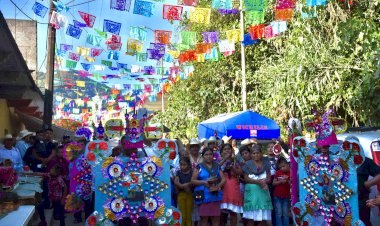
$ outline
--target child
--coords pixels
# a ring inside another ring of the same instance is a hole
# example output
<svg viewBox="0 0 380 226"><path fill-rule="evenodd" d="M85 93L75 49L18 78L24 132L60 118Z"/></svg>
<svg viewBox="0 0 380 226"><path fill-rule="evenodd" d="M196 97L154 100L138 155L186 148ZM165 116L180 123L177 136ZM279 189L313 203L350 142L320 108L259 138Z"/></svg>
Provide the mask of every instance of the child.
<svg viewBox="0 0 380 226"><path fill-rule="evenodd" d="M289 215L288 217L290 202L290 168L288 163L285 158L280 158L277 163L278 169L274 177L273 183L274 189L273 195L274 197L274 202L276 222L276 226L289 226Z"/></svg>
<svg viewBox="0 0 380 226"><path fill-rule="evenodd" d="M179 162L180 166L180 170L178 171L176 177L175 175L174 183L178 191L178 205L180 210L182 214L182 226L191 226L192 224L192 218L193 200L191 180L192 175L192 171L190 159L191 158L183 156L185 157L181 157Z"/></svg>
<svg viewBox="0 0 380 226"><path fill-rule="evenodd" d="M60 221L60 226L64 226L65 225L64 214L64 201L67 194L67 187L65 182L61 174L62 170L62 167L58 164L51 168L48 182L49 192L49 198L52 203L54 210L53 209L54 216L58 216L57 217Z"/></svg>
<svg viewBox="0 0 380 226"><path fill-rule="evenodd" d="M228 214L230 214L230 226L237 226L237 213L243 213L243 196L241 192L239 192L240 188L238 177L239 176L238 172L240 169L236 162L236 158L235 158L232 145L228 143L222 145L221 153L222 159L221 164L221 168L224 174L226 182L223 188L223 199L221 205L221 209L224 210L225 214L222 214L222 225L226 225Z"/></svg>

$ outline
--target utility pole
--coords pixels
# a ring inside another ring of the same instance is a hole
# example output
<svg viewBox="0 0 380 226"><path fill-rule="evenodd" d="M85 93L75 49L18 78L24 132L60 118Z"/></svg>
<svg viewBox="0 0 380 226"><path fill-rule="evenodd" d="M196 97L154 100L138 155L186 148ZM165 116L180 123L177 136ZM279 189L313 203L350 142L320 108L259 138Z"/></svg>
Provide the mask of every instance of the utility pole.
<svg viewBox="0 0 380 226"><path fill-rule="evenodd" d="M247 104L246 97L247 99L246 90L246 75L245 56L245 48L242 41L241 42L241 66L242 84L242 88L241 86L242 92L242 103L243 111L246 111L247 109ZM243 4L243 0L239 0L240 6L240 30L241 40L244 40L244 21Z"/></svg>
<svg viewBox="0 0 380 226"><path fill-rule="evenodd" d="M161 69L162 81L161 95L162 101L162 107L161 105L162 109L162 113L164 113L164 85L163 81L164 71L164 62L163 64L164 59L162 56L161 60L161 64L162 70Z"/></svg>
<svg viewBox="0 0 380 226"><path fill-rule="evenodd" d="M43 127L43 129L50 128L52 127L53 109L53 100L54 78L54 67L55 53L56 35L56 31L50 22L48 26L47 52L46 71L45 87L44 104ZM51 15L55 8L52 0L50 0L50 11L49 15Z"/></svg>

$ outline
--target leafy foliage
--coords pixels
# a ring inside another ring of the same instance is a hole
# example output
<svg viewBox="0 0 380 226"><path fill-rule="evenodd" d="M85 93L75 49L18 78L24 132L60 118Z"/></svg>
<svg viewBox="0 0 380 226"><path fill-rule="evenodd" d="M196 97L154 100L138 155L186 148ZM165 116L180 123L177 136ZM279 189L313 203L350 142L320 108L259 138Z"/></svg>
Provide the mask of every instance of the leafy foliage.
<svg viewBox="0 0 380 226"><path fill-rule="evenodd" d="M350 126L372 126L380 124L380 54L379 50L380 44L380 1L354 1L351 6L346 3L331 2L325 7L318 8L318 18L301 19L297 12L286 33L279 37L262 40L260 44L246 47L247 107L273 119L284 128L289 117L303 117L307 115L314 104L321 110L333 105L340 117L346 118ZM175 137L189 138L197 136L197 124L206 119L221 113L238 111L242 109L241 98L241 82L240 45L236 44L236 53L216 62L194 63L195 70L194 75L187 80L180 81L172 87L169 93L169 103L164 115L159 116L163 122L171 128ZM190 24L185 20L183 25L199 34L205 31L226 30L238 28L239 20L239 15L231 15L221 16L214 9L210 25ZM273 14L267 13L266 21L272 21Z"/></svg>

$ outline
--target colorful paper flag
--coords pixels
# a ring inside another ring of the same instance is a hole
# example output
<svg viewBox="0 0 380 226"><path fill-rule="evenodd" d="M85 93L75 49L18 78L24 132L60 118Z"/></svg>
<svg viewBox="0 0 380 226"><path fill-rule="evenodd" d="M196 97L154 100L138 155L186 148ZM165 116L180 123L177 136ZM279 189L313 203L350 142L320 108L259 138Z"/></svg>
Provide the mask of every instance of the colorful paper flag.
<svg viewBox="0 0 380 226"><path fill-rule="evenodd" d="M154 42L156 43L169 44L171 39L172 33L171 31L161 30L155 30L154 33Z"/></svg>
<svg viewBox="0 0 380 226"><path fill-rule="evenodd" d="M76 85L79 87L85 87L85 81L76 81Z"/></svg>
<svg viewBox="0 0 380 226"><path fill-rule="evenodd" d="M37 2L36 1L32 8L34 13L39 16L43 18L44 18L49 8Z"/></svg>
<svg viewBox="0 0 380 226"><path fill-rule="evenodd" d="M232 9L232 1L230 0L212 0L212 5L211 7L215 9Z"/></svg>
<svg viewBox="0 0 380 226"><path fill-rule="evenodd" d="M75 27L82 28L86 27L88 26L84 23L82 23L76 20L73 20L73 23Z"/></svg>
<svg viewBox="0 0 380 226"><path fill-rule="evenodd" d="M128 55L132 55L132 56L136 54L138 52L142 52L143 48L143 43L140 41L135 39L129 38L128 37L127 45L127 49L126 54Z"/></svg>
<svg viewBox="0 0 380 226"><path fill-rule="evenodd" d="M73 52L69 52L69 54L68 58L75 61L79 61L80 59L80 55L78 54Z"/></svg>
<svg viewBox="0 0 380 226"><path fill-rule="evenodd" d="M198 23L209 24L210 20L211 13L211 9L209 8L191 8L190 11L190 21L194 23Z"/></svg>
<svg viewBox="0 0 380 226"><path fill-rule="evenodd" d="M196 32L188 31L182 31L180 34L180 42L185 45L191 46L195 46L195 45L197 42L196 36Z"/></svg>
<svg viewBox="0 0 380 226"><path fill-rule="evenodd" d="M198 4L198 0L178 0L177 3L179 5L192 6L196 6Z"/></svg>
<svg viewBox="0 0 380 226"><path fill-rule="evenodd" d="M73 50L73 45L64 44L60 44L60 50L63 52L65 52Z"/></svg>
<svg viewBox="0 0 380 226"><path fill-rule="evenodd" d="M76 50L77 53L82 56L86 56L89 55L90 52L90 48L84 47L77 47Z"/></svg>
<svg viewBox="0 0 380 226"><path fill-rule="evenodd" d="M83 30L79 28L74 26L71 24L70 23L67 29L66 34L74 38L79 39L81 35L82 31Z"/></svg>
<svg viewBox="0 0 380 226"><path fill-rule="evenodd" d="M227 40L234 42L234 43L242 41L242 39L240 29L234 29L232 30L228 30L224 32L226 32L226 36Z"/></svg>
<svg viewBox="0 0 380 226"><path fill-rule="evenodd" d="M263 24L259 24L261 25L250 26L248 29L252 39L260 39L264 37L264 31L265 25Z"/></svg>
<svg viewBox="0 0 380 226"><path fill-rule="evenodd" d="M143 43L146 39L147 33L146 29L145 29L141 27L137 27L131 26L130 28L130 32L129 34L130 38L136 39L142 41Z"/></svg>
<svg viewBox="0 0 380 226"><path fill-rule="evenodd" d="M244 47L245 46L253 45L259 43L259 40L257 39L253 40L255 39L252 39L250 34L248 33L244 35L244 39L242 43L243 43Z"/></svg>
<svg viewBox="0 0 380 226"><path fill-rule="evenodd" d="M147 53L136 53L136 61L142 62L146 62L147 60Z"/></svg>
<svg viewBox="0 0 380 226"><path fill-rule="evenodd" d="M90 55L93 57L99 56L103 51L103 49L91 48L90 51Z"/></svg>
<svg viewBox="0 0 380 226"><path fill-rule="evenodd" d="M101 60L101 64L109 67L112 67L112 62L110 61L105 60Z"/></svg>
<svg viewBox="0 0 380 226"><path fill-rule="evenodd" d="M92 28L96 18L96 16L80 11L77 12L79 13L81 17L84 21L88 27Z"/></svg>
<svg viewBox="0 0 380 226"><path fill-rule="evenodd" d="M247 11L245 15L245 20L246 24L251 25L256 25L261 24L265 22L264 18L265 16L265 12L263 11Z"/></svg>
<svg viewBox="0 0 380 226"><path fill-rule="evenodd" d="M292 8L287 8L289 9L279 9L275 10L275 20L286 21L290 21L292 18L293 12Z"/></svg>
<svg viewBox="0 0 380 226"><path fill-rule="evenodd" d="M58 30L67 26L68 22L68 21L67 17L61 14L54 11L53 10L50 20L50 22L54 28Z"/></svg>
<svg viewBox="0 0 380 226"><path fill-rule="evenodd" d="M203 32L202 34L204 42L205 43L214 43L219 42L220 32L218 31L214 31L216 32Z"/></svg>
<svg viewBox="0 0 380 226"><path fill-rule="evenodd" d="M234 42L233 42L229 40L220 40L218 43L219 51L222 53L228 52L232 52L235 51L235 46Z"/></svg>
<svg viewBox="0 0 380 226"><path fill-rule="evenodd" d="M287 30L287 21L275 21L270 23L272 27L273 35L277 35Z"/></svg>
<svg viewBox="0 0 380 226"><path fill-rule="evenodd" d="M262 11L264 12L268 5L268 0L244 0L244 9L247 11Z"/></svg>
<svg viewBox="0 0 380 226"><path fill-rule="evenodd" d="M121 27L121 23L115 22L116 21L106 20L105 18L103 25L103 30L104 32L108 32L114 34L119 35Z"/></svg>
<svg viewBox="0 0 380 226"><path fill-rule="evenodd" d="M140 0L135 0L133 13L139 15L145 16L147 17L151 17L153 15L153 11L155 7L155 5L154 3Z"/></svg>
<svg viewBox="0 0 380 226"><path fill-rule="evenodd" d="M119 60L119 59L120 54L119 51L109 51L108 54L107 58L113 60Z"/></svg>
<svg viewBox="0 0 380 226"><path fill-rule="evenodd" d="M66 68L71 69L72 69L76 68L77 62L75 61L70 60L66 59Z"/></svg>
<svg viewBox="0 0 380 226"><path fill-rule="evenodd" d="M92 34L87 34L86 41L86 43L99 47L102 41L102 37Z"/></svg>
<svg viewBox="0 0 380 226"><path fill-rule="evenodd" d="M129 12L131 4L131 0L111 0L110 3L110 9L113 9L121 11L127 11Z"/></svg>
<svg viewBox="0 0 380 226"><path fill-rule="evenodd" d="M182 6L170 5L164 4L163 7L163 19L172 20L181 20L183 9L183 7Z"/></svg>
<svg viewBox="0 0 380 226"><path fill-rule="evenodd" d="M91 64L83 63L81 63L82 66L84 70L88 71L91 67Z"/></svg>

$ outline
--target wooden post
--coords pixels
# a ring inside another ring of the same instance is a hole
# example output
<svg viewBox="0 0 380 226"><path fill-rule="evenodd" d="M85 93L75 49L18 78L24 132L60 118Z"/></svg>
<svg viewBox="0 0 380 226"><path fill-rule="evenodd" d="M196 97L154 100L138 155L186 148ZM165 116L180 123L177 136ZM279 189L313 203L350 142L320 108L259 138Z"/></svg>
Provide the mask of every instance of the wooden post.
<svg viewBox="0 0 380 226"><path fill-rule="evenodd" d="M47 51L46 72L45 87L44 104L43 127L43 129L50 128L52 127L53 109L53 101L54 79L54 67L55 53L56 35L56 31L54 27L49 22L48 27ZM51 15L55 8L52 0L50 0L50 11L49 15Z"/></svg>

